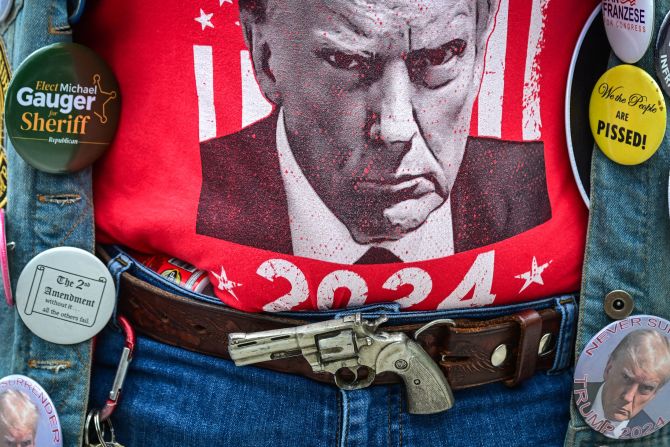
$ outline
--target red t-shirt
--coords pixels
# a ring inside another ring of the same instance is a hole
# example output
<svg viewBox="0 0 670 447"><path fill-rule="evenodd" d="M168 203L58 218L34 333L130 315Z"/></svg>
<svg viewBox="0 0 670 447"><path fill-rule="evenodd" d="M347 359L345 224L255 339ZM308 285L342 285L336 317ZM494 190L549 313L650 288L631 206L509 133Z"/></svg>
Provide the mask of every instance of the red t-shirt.
<svg viewBox="0 0 670 447"><path fill-rule="evenodd" d="M231 306L248 311L324 309L394 301L411 311L509 304L575 291L579 288L587 213L571 175L562 114L570 59L580 31L598 1L498 0L409 1L390 9L384 0L361 6L346 0L272 0L268 11L260 0L237 0L207 0L197 3L118 0L91 4L74 39L96 49L114 69L121 88L122 116L114 144L95 169L95 212L98 242L121 244L144 253L161 253L182 259L208 272L218 298Z"/></svg>

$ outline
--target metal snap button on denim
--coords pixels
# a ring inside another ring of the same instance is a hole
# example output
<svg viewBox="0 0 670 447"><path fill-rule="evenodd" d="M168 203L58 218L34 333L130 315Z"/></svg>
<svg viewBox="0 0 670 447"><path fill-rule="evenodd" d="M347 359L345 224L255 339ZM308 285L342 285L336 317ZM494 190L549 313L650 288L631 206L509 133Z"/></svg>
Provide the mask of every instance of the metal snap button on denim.
<svg viewBox="0 0 670 447"><path fill-rule="evenodd" d="M62 447L62 431L56 408L46 391L35 381L27 376L19 375L11 375L0 379L0 434L2 434L2 446L27 446Z"/></svg>
<svg viewBox="0 0 670 447"><path fill-rule="evenodd" d="M59 247L44 251L28 262L19 277L15 295L17 309L22 320L34 334L47 341L59 344L74 344L90 339L101 331L110 320L115 306L115 289L112 277L105 264L89 252L73 247Z"/></svg>
<svg viewBox="0 0 670 447"><path fill-rule="evenodd" d="M120 96L118 84L111 70L104 61L91 50L81 45L70 43L56 43L35 51L20 65L10 83L6 96L5 122L8 135L17 152L29 164L35 168L48 173L68 173L80 170L90 165L103 154L112 141L118 124L120 111Z"/></svg>
<svg viewBox="0 0 670 447"><path fill-rule="evenodd" d="M622 290L616 290L606 294L604 301L604 309L606 314L612 319L619 320L626 318L631 314L634 308L634 300L630 294Z"/></svg>

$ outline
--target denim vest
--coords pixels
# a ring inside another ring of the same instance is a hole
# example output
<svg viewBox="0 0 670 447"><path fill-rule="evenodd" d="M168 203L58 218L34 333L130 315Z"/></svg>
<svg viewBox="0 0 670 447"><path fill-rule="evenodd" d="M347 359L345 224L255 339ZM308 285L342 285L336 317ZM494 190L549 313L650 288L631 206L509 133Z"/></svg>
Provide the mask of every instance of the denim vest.
<svg viewBox="0 0 670 447"><path fill-rule="evenodd" d="M608 292L619 289L629 292L635 300L635 313L656 315L670 319L666 295L670 288L670 231L668 223L668 171L670 167L670 151L666 140L657 154L641 166L627 167L614 164L596 150L593 157L590 224L580 307L580 319L576 348L577 356L591 337L611 321L604 312L603 299ZM10 254L10 267L13 289L23 267L35 255L50 248L64 245L78 247L92 252L94 248L94 227L90 168L69 176L51 175L34 170L17 155L11 144L7 144L9 164L9 186L7 216L8 240L16 242L16 247ZM15 309L0 303L0 336L5 342L0 344L0 377L11 373L29 375L45 388L57 406L62 426L65 446L81 445L83 427L88 403L92 346L90 342L69 346L51 344L32 335L21 321ZM22 0L15 0L11 15L0 28L13 70L34 50L51 43L70 41L72 37L66 0L34 1L24 4ZM638 441L613 441L590 429L573 406L572 418L566 439L566 446L626 445L631 446L655 446L670 445L670 431L666 428ZM661 0L657 2L656 30L669 9L670 0ZM638 65L653 74L653 52L651 48Z"/></svg>
<svg viewBox="0 0 670 447"><path fill-rule="evenodd" d="M16 243L16 248L9 253L10 271L13 290L23 268L30 259L44 250L59 246L73 246L92 252L94 248L94 229L91 176L91 168L71 175L52 175L38 171L27 165L8 142L7 146L9 181L7 215L7 239ZM52 344L32 335L20 319L17 312L3 303L0 308L0 375L22 374L33 378L47 390L57 407L63 430L64 445L72 446L81 444L89 392L90 369L92 348L91 341L69 346ZM1 26L0 30L8 51L8 57L13 71L32 52L48 44L72 41L72 32L68 19L68 6L66 0L32 1L15 0L11 15Z"/></svg>
<svg viewBox="0 0 670 447"><path fill-rule="evenodd" d="M666 137L657 153L649 161L637 166L624 166L611 162L598 148L594 149L591 167L591 201L587 245L580 300L580 316L575 351L577 357L592 337L612 320L604 313L604 297L613 290L624 290L633 297L635 305L633 313L654 315L669 319L670 315L669 297L670 287L670 227L668 203L668 177L670 166L670 146L667 127ZM614 441L595 432L586 424L574 405L571 406L572 417L566 439L566 447L615 445L660 447L670 445L670 431L667 427L637 441ZM670 0L656 1L654 37L670 8ZM652 44L641 61L635 64L654 76L654 38ZM623 63L612 55L608 65L615 66ZM668 103L666 96L666 112Z"/></svg>

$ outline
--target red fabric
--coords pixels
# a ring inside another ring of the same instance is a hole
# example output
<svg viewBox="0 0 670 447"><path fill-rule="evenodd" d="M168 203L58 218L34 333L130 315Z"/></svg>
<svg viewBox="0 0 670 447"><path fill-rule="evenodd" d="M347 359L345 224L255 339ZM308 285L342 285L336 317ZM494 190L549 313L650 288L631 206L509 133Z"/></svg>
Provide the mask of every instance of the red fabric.
<svg viewBox="0 0 670 447"><path fill-rule="evenodd" d="M524 107L529 107L524 92L530 22L533 9L541 8L545 16L541 46L537 57L541 127L541 137L529 139L543 142L547 186L552 218L538 226L498 242L431 261L376 265L341 265L255 248L195 233L202 184L199 113L194 66L194 46L212 47L216 136L233 135L242 129L242 84L240 51L245 50L236 2L209 0L194 3L148 0L140 2L122 0L90 4L74 39L97 50L113 68L121 87L122 117L113 147L96 166L94 192L98 243L118 243L144 253L161 253L184 260L208 272L218 298L231 306L248 311L273 310L296 310L348 306L352 294L343 278L359 277L353 295L362 294L367 304L400 300L408 310L419 310L509 304L575 291L579 288L587 218L587 212L572 178L565 138L563 112L566 82L571 55L582 27L598 1L509 0L504 100L500 140L524 142ZM478 114L484 112L481 99L474 104L470 136L478 137ZM214 27L203 28L195 19L200 16L200 9L209 14Z"/></svg>

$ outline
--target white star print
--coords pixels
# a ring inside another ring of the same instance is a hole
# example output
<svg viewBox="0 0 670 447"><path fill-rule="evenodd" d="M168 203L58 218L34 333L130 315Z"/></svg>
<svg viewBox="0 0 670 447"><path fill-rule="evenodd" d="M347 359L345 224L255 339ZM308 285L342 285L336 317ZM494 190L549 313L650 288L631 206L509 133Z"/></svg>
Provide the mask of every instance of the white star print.
<svg viewBox="0 0 670 447"><path fill-rule="evenodd" d="M553 261L552 260L538 267L537 261L535 255L533 258L531 269L530 271L515 276L515 278L526 280L519 292L520 293L522 292L532 284L534 283L544 285L544 283L541 275L544 271Z"/></svg>
<svg viewBox="0 0 670 447"><path fill-rule="evenodd" d="M211 22L211 19L213 15L213 13L207 14L201 9L200 10L200 17L195 18L194 20L200 23L204 31L206 27L210 27L214 28L214 26Z"/></svg>
<svg viewBox="0 0 670 447"><path fill-rule="evenodd" d="M233 3L233 1L231 0L219 0L220 5L221 7L224 3L228 3L232 5Z"/></svg>
<svg viewBox="0 0 670 447"><path fill-rule="evenodd" d="M240 283L234 282L229 280L225 271L223 267L221 267L221 274L217 275L214 271L211 272L217 280L218 284L217 288L222 291L226 291L231 295L237 300L239 301L239 299L234 293L233 289L243 285Z"/></svg>

